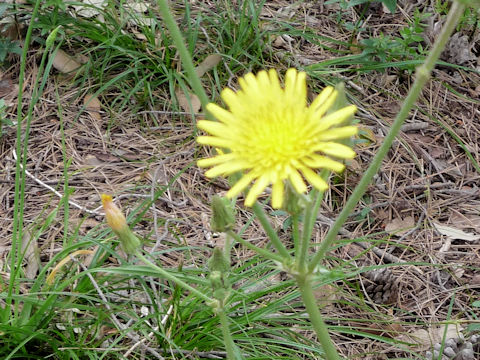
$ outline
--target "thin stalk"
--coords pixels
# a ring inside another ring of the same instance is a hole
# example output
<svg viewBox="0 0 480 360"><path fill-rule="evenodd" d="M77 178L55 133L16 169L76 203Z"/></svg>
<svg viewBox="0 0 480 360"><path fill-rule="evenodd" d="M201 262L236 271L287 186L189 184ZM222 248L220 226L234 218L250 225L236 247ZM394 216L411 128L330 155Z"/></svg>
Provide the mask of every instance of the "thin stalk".
<svg viewBox="0 0 480 360"><path fill-rule="evenodd" d="M172 15L170 9L166 0L157 0L159 8L166 26L170 33L180 56L184 68L187 74L189 82L193 90L200 100L203 109L206 111L206 105L210 102L208 97L195 70L194 64L186 46L179 28Z"/></svg>
<svg viewBox="0 0 480 360"><path fill-rule="evenodd" d="M339 360L341 359L329 335L328 329L323 319L317 304L313 291L311 282L308 275L304 275L296 278L299 289L301 293L304 304L310 320L317 335L319 341L326 356L326 360Z"/></svg>
<svg viewBox="0 0 480 360"><path fill-rule="evenodd" d="M23 116L22 112L23 100L23 91L25 75L26 59L30 43L35 21L30 21L25 38L23 50L21 58L18 82L17 122L16 151L17 157L15 175L14 212L12 240L12 249L10 254L11 262L11 274L8 289L8 293L5 302L6 302L5 309L11 309L12 296L14 285L18 283L15 279L17 272L16 259L21 250L21 246L23 226L23 216L19 216L23 209L24 198L20 196L22 192L21 188L21 184L25 182L25 167L21 168L22 132L22 128ZM41 1L36 0L35 5L32 11L31 18L36 19ZM10 315L10 311L3 311L3 319L5 323ZM14 311L17 312L17 304Z"/></svg>
<svg viewBox="0 0 480 360"><path fill-rule="evenodd" d="M304 223L298 255L296 259L297 270L303 274L307 268L307 254L309 246L311 240L311 236L313 229L315 219L312 215L313 212L314 202L310 200L307 205L304 212Z"/></svg>
<svg viewBox="0 0 480 360"><path fill-rule="evenodd" d="M448 15L447 20L424 64L417 69L415 81L411 89L393 123L389 132L385 138L383 143L357 186L353 192L333 225L320 245L317 252L309 265L309 272L313 272L315 268L324 257L341 228L366 190L369 183L380 167L382 162L410 111L421 93L423 87L430 77L430 75L441 53L445 47L449 39L465 9L464 5L454 2Z"/></svg>
<svg viewBox="0 0 480 360"><path fill-rule="evenodd" d="M226 233L227 235L232 237L232 238L246 247L252 250L268 259L272 260L273 261L283 263L285 259L280 256L262 248L256 246L245 240L237 234L231 230Z"/></svg>
<svg viewBox="0 0 480 360"><path fill-rule="evenodd" d="M64 199L64 231L63 248L69 247L71 245L71 241L69 241L68 233L69 229L69 201L68 201L70 193L69 184L69 174L68 170L70 165L70 159L67 158L66 144L65 137L64 126L63 109L61 103L59 94L56 88L56 98L58 106L57 113L59 118L62 149L62 158L64 167L63 171L64 181L63 187Z"/></svg>
<svg viewBox="0 0 480 360"><path fill-rule="evenodd" d="M209 297L197 289L191 286L185 282L179 279L174 275L170 273L158 266L148 260L140 251L136 251L135 255L147 265L149 266L159 273L160 276L174 282L181 287L192 292L194 294L199 298L200 298L209 304L213 303L217 301Z"/></svg>
<svg viewBox="0 0 480 360"><path fill-rule="evenodd" d="M295 253L295 257L299 257L298 256L300 249L300 240L299 221L299 215L297 214L293 214L291 215L292 221L292 236L294 245Z"/></svg>
<svg viewBox="0 0 480 360"><path fill-rule="evenodd" d="M312 190L309 198L310 198L304 211L304 223L299 251L296 257L296 262L298 271L302 273L307 269L308 263L307 259L309 246L311 242L311 238L313 230L317 217L320 205L324 195L324 191ZM330 174L329 170L323 169L320 174L320 177L325 180L327 180Z"/></svg>
<svg viewBox="0 0 480 360"><path fill-rule="evenodd" d="M229 321L227 316L223 307L217 310L217 315L219 316L220 320L223 337L227 354L227 359L230 360L234 360L236 359L235 350L235 345L233 341L233 339L230 332Z"/></svg>
<svg viewBox="0 0 480 360"><path fill-rule="evenodd" d="M252 208L255 214L259 220L266 233L273 245L284 259L285 260L289 260L291 257L289 253L283 244L278 236L277 232L274 230L262 208L258 202L255 203Z"/></svg>

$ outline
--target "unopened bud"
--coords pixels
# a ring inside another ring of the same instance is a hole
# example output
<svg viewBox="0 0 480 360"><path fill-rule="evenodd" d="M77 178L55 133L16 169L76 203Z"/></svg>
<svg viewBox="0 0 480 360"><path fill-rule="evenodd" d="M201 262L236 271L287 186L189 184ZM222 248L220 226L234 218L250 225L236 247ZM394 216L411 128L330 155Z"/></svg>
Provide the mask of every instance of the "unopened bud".
<svg viewBox="0 0 480 360"><path fill-rule="evenodd" d="M54 45L54 43L56 39L58 33L61 27L61 24L54 29L53 30L48 36L46 40L46 47L48 48Z"/></svg>
<svg viewBox="0 0 480 360"><path fill-rule="evenodd" d="M215 247L213 251L213 253L211 257L208 261L208 266L210 271L215 272L219 272L223 274L227 273L229 271L230 267L230 262L228 258L220 247Z"/></svg>
<svg viewBox="0 0 480 360"><path fill-rule="evenodd" d="M218 232L225 232L229 230L232 230L235 222L235 215L233 207L231 203L227 198L216 196L214 196L212 200L212 205L213 215L211 221L211 227L213 231Z"/></svg>
<svg viewBox="0 0 480 360"><path fill-rule="evenodd" d="M220 247L215 247L213 253L211 257L208 261L208 265L210 272L209 278L213 292L213 297L218 300L223 301L227 298L230 291L230 285L228 279L228 274L230 267L230 262L228 258Z"/></svg>
<svg viewBox="0 0 480 360"><path fill-rule="evenodd" d="M113 199L110 195L102 194L101 197L103 207L105 211L106 221L113 231L118 237L120 239L123 250L128 254L134 254L138 248L141 244L141 243L137 236L131 231L121 210L113 203Z"/></svg>
<svg viewBox="0 0 480 360"><path fill-rule="evenodd" d="M303 199L301 194L298 194L289 184L286 186L284 206L284 210L290 214L291 215L297 215L301 213L304 209L305 207L305 199Z"/></svg>

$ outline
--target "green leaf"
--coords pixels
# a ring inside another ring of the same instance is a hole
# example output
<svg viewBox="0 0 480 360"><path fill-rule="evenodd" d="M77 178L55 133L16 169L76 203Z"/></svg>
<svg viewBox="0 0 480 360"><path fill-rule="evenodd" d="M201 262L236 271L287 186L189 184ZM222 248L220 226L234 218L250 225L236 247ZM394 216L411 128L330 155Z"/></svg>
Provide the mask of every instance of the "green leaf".
<svg viewBox="0 0 480 360"><path fill-rule="evenodd" d="M480 301L474 301L472 304L473 307L480 307Z"/></svg>
<svg viewBox="0 0 480 360"><path fill-rule="evenodd" d="M6 10L9 6L10 5L6 3L2 3L1 5L0 3L0 16L2 16Z"/></svg>
<svg viewBox="0 0 480 360"><path fill-rule="evenodd" d="M395 13L396 9L397 1L395 0L381 0L381 1L388 9L392 14Z"/></svg>
<svg viewBox="0 0 480 360"><path fill-rule="evenodd" d="M9 39L0 39L0 62L3 62L8 54L11 53L21 54L23 50L19 47L18 42L12 41Z"/></svg>

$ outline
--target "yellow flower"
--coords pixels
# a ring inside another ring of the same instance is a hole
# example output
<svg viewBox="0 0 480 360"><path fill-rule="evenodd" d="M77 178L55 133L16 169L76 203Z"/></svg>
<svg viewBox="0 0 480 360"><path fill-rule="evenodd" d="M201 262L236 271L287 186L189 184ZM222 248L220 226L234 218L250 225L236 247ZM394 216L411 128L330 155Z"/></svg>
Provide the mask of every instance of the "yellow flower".
<svg viewBox="0 0 480 360"><path fill-rule="evenodd" d="M327 115L326 114L335 101L338 93L331 87L325 88L316 98L311 105L307 106L306 73L290 69L286 72L285 87L281 86L276 71L272 69L268 73L262 70L255 77L251 72L239 80L241 89L235 92L227 88L222 91L221 95L229 110L212 103L207 105L207 110L220 121L199 120L198 127L206 132L210 136L199 136L196 142L228 150L213 157L199 160L198 167L213 167L206 172L206 177L226 176L239 171L243 171L243 177L227 192L227 197L232 198L242 192L250 183L254 182L245 199L245 206L252 206L263 191L272 183L272 207L277 208L282 206L284 195L284 182L289 181L297 193L305 193L307 189L306 181L319 190L325 190L328 186L315 170L323 168L338 172L344 170L344 165L324 155L327 155L342 159L349 159L355 157L355 152L348 146L335 142L335 140L348 138L357 133L357 126L337 126L353 116L356 110L354 105L347 106Z"/></svg>

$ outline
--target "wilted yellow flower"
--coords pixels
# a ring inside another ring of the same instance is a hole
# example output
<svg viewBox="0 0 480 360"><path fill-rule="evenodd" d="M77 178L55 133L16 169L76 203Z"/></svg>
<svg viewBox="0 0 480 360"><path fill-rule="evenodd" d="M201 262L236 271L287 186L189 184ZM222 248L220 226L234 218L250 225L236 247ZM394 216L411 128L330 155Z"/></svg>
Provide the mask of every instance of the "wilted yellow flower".
<svg viewBox="0 0 480 360"><path fill-rule="evenodd" d="M222 91L221 95L229 110L212 103L207 105L207 110L220 121L199 120L198 127L211 135L197 137L198 143L228 150L213 157L199 160L198 167L213 167L206 172L206 177L226 176L242 170L244 176L227 192L227 197L231 198L242 192L250 183L254 182L245 200L245 206L253 206L258 196L272 183L272 207L277 208L282 206L284 195L284 182L289 181L297 193L304 193L307 189L306 181L319 190L325 190L328 186L315 170L324 168L337 172L344 170L343 164L328 157L332 156L342 159L349 159L355 157L355 152L349 147L334 141L351 137L358 132L356 126L337 126L353 116L357 108L352 104L327 115L337 96L337 92L331 87L326 87L308 107L307 102L306 73L290 69L286 72L285 87L281 86L276 71L272 69L268 73L262 70L255 77L251 72L239 80L241 89L235 92L227 88Z"/></svg>
<svg viewBox="0 0 480 360"><path fill-rule="evenodd" d="M114 232L118 232L127 227L126 219L121 210L117 207L113 201L112 196L103 194L101 196L102 205L104 209L107 222Z"/></svg>
<svg viewBox="0 0 480 360"><path fill-rule="evenodd" d="M113 202L111 195L102 194L101 197L102 204L104 209L107 222L113 231L119 238L121 242L122 246L124 250L127 254L133 254L136 250L141 244L140 240L136 236L130 229L122 212Z"/></svg>

